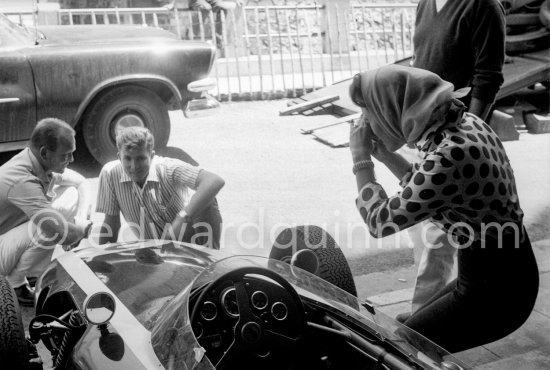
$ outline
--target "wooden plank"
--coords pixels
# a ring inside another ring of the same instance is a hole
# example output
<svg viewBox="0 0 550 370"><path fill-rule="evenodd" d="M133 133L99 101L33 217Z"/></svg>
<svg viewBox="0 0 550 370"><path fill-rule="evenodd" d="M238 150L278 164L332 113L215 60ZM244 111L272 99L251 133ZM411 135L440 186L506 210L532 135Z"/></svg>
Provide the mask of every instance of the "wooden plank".
<svg viewBox="0 0 550 370"><path fill-rule="evenodd" d="M512 57L512 62L505 64L503 68L504 82L496 97L497 100L513 94L522 89L541 81L550 80L550 50L546 49ZM352 79L349 78L302 96L299 98L303 101L311 101L317 99L321 96L329 96L336 95L341 96L339 100L331 106L336 115L341 116L356 113L360 110L350 99L348 90ZM404 59L395 63L402 65L408 65L410 59Z"/></svg>
<svg viewBox="0 0 550 370"><path fill-rule="evenodd" d="M525 124L529 132L535 134L550 133L550 115L540 115L532 113L528 113L525 117Z"/></svg>
<svg viewBox="0 0 550 370"><path fill-rule="evenodd" d="M299 113L317 106L329 103L331 103L340 99L339 95L330 95L328 96L323 96L319 98L313 99L296 104L284 109L280 110L279 114L282 116L291 114L295 113Z"/></svg>
<svg viewBox="0 0 550 370"><path fill-rule="evenodd" d="M546 62L536 59L523 57L512 57L512 63L505 64L503 68L504 82L499 91L496 98L497 100L513 94L519 90L535 84L535 83L550 79L550 61L548 57Z"/></svg>
<svg viewBox="0 0 550 370"><path fill-rule="evenodd" d="M349 125L339 125L337 126L329 127L318 132L313 132L312 135L318 140L330 146L335 148L340 147L345 147L349 145L349 138L350 132Z"/></svg>
<svg viewBox="0 0 550 370"><path fill-rule="evenodd" d="M336 120L336 121L329 124L324 125L311 129L301 129L302 134L311 134L316 131L322 129L342 124L343 123L349 122L360 117L362 113L354 113L356 114L349 115Z"/></svg>

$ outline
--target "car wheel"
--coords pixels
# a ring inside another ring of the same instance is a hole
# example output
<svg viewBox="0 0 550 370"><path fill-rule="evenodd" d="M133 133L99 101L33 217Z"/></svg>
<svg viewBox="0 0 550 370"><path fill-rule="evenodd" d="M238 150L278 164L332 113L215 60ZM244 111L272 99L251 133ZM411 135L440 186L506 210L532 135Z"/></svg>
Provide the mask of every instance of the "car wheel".
<svg viewBox="0 0 550 370"><path fill-rule="evenodd" d="M506 35L506 52L512 54L522 53L526 52L530 52L540 50L550 46L550 31L545 28L540 28L536 30L516 35Z"/></svg>
<svg viewBox="0 0 550 370"><path fill-rule="evenodd" d="M355 296L357 296L357 292L352 273L348 263L344 255L330 234L320 227L313 225L304 225L296 227L284 229L277 237L268 257L290 263L293 254L302 249L309 249L315 252L319 261L319 268L316 275Z"/></svg>
<svg viewBox="0 0 550 370"><path fill-rule="evenodd" d="M89 150L96 160L102 164L115 159L117 151L116 144L116 132L124 127L135 126L147 127L155 137L155 148L163 148L167 145L170 133L170 123L167 106L157 94L150 90L139 86L129 85L110 90L99 97L88 110L84 118L82 127L84 139Z"/></svg>
<svg viewBox="0 0 550 370"><path fill-rule="evenodd" d="M2 368L11 369L29 369L29 359L27 343L25 337L25 333L18 302L17 297L13 289L4 277L0 275L0 358L2 362Z"/></svg>
<svg viewBox="0 0 550 370"><path fill-rule="evenodd" d="M541 23L548 29L550 29L550 0L546 0L541 4L539 12L539 18Z"/></svg>

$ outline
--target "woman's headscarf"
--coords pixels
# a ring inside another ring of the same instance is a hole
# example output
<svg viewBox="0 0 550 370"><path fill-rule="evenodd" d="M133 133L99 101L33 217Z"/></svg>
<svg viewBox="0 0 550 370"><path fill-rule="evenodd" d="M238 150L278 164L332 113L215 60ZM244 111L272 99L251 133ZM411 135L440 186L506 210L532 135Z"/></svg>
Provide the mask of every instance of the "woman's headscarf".
<svg viewBox="0 0 550 370"><path fill-rule="evenodd" d="M390 65L364 72L356 75L350 87L350 94L353 101L358 105L366 109L366 116L369 121L373 132L384 144L388 150L394 152L405 144L414 144L419 140L423 132L440 117L444 117L455 98L467 95L464 89L453 93L454 87L452 83L445 81L435 74L426 70L396 65Z"/></svg>

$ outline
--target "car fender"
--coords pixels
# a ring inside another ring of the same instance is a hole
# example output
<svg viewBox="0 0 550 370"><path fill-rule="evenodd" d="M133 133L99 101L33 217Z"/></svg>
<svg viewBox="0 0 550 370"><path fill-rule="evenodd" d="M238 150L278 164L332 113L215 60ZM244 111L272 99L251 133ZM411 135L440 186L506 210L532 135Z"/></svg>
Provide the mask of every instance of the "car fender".
<svg viewBox="0 0 550 370"><path fill-rule="evenodd" d="M92 88L81 102L77 110L73 119L73 126L75 126L81 119L89 105L103 92L110 88L126 84L158 83L169 89L172 94L176 99L180 107L183 107L184 100L175 83L163 76L151 74L134 74L130 75L118 76L103 81Z"/></svg>

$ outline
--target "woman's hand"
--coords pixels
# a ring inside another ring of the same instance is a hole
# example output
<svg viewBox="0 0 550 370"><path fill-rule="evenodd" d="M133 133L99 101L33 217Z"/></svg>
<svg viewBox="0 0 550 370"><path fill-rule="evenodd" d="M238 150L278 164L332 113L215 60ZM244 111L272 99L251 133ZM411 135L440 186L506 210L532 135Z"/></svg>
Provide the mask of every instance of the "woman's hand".
<svg viewBox="0 0 550 370"><path fill-rule="evenodd" d="M350 140L349 144L352 156L352 159L354 163L364 160L370 159L374 148L373 143L374 134L370 128L370 126L363 116L359 120L359 124L350 124Z"/></svg>

